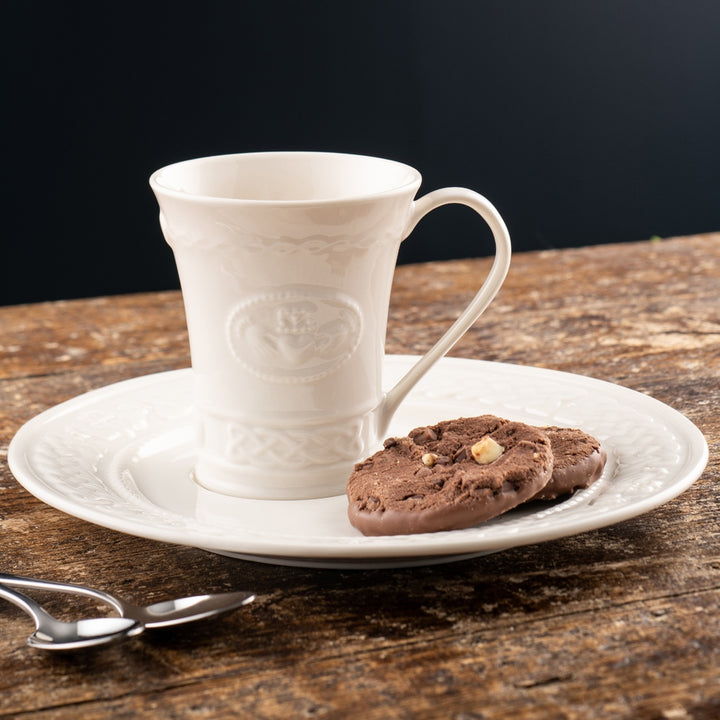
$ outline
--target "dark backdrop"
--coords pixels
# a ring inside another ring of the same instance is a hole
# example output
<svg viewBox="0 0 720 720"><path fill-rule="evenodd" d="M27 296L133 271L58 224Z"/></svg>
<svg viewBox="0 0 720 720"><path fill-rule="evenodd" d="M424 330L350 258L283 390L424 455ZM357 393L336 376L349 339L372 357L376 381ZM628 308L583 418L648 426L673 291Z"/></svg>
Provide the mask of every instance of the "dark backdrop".
<svg viewBox="0 0 720 720"><path fill-rule="evenodd" d="M175 268L159 229L155 202L146 180L153 169L174 161L207 154L280 149L330 150L386 156L415 165L424 174L423 192L444 185L464 185L485 194L507 219L516 251L720 230L720 2L707 0L270 0L223 2L44 2L5 0L0 7L4 83L2 119L4 180L0 304L177 287ZM442 208L424 221L402 248L401 262L490 254L492 245L480 222L465 208Z"/></svg>

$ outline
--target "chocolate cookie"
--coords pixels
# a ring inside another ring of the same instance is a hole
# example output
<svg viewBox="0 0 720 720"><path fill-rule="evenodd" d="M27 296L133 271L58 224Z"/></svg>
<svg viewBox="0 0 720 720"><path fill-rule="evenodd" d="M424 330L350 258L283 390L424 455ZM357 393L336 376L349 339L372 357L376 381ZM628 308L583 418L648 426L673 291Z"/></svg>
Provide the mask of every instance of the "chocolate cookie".
<svg viewBox="0 0 720 720"><path fill-rule="evenodd" d="M601 476L607 459L606 451L595 438L578 429L551 427L542 428L550 440L554 458L554 465L551 480L533 499L542 500L553 500L560 496L570 494L576 490L588 487Z"/></svg>
<svg viewBox="0 0 720 720"><path fill-rule="evenodd" d="M549 437L541 430L522 423L512 422L490 415L446 421L433 426L416 428L407 437L386 439L384 449L356 466L347 484L348 516L352 525L366 535L389 535L423 533L466 528L497 516L537 494L548 482L552 474L553 458Z"/></svg>

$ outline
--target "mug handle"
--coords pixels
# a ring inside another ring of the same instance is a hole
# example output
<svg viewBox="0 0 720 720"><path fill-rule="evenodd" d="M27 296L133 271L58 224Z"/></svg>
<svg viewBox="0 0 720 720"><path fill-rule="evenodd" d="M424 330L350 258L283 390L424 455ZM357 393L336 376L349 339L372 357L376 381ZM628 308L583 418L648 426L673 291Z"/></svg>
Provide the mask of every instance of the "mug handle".
<svg viewBox="0 0 720 720"><path fill-rule="evenodd" d="M498 292L508 272L511 256L511 242L506 225L494 206L484 197L468 189L450 187L432 191L413 203L413 207L404 237L410 234L422 217L438 207L451 203L465 205L476 211L487 223L495 240L496 252L492 267L480 289L459 317L426 354L387 392L379 409L377 431L380 438L384 437L391 419L400 404L414 385L426 374L429 369L453 347L485 310Z"/></svg>

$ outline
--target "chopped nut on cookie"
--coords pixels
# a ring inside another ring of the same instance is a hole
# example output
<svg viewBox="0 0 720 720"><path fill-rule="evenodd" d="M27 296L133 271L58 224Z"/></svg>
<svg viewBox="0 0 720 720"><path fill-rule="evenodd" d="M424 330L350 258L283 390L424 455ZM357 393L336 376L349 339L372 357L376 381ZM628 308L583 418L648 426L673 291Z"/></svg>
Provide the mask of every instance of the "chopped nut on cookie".
<svg viewBox="0 0 720 720"><path fill-rule="evenodd" d="M479 464L490 464L499 458L504 452L505 448L489 436L486 436L472 446L471 451L474 460Z"/></svg>
<svg viewBox="0 0 720 720"><path fill-rule="evenodd" d="M421 460L424 465L428 467L432 467L436 464L438 457L435 453L426 453L422 456Z"/></svg>

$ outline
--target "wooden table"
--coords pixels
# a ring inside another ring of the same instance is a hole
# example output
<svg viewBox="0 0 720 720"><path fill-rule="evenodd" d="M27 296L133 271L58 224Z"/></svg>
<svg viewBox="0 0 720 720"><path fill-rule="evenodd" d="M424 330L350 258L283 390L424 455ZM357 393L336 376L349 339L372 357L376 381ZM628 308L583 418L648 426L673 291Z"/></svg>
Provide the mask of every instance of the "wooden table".
<svg viewBox="0 0 720 720"><path fill-rule="evenodd" d="M462 562L413 569L350 571L299 569L234 560L189 547L171 546L105 529L68 516L40 502L18 485L4 463L9 440L24 421L62 400L121 379L188 365L189 360L181 298L174 292L0 308L0 554L6 571L92 584L145 603L176 595L250 587L259 595L254 604L222 619L143 636L99 651L68 655L42 653L23 644L32 622L9 604L0 605L0 718L186 718L237 717L270 718L609 718L706 719L720 717L720 448L720 233L652 242L517 254L502 292L484 316L453 351L453 355L554 368L605 379L652 395L686 414L704 433L710 446L710 463L699 481L677 499L648 514L606 529ZM490 262L481 259L400 267L396 275L387 352L424 352L468 299ZM41 598L59 614L70 602L47 595Z"/></svg>

